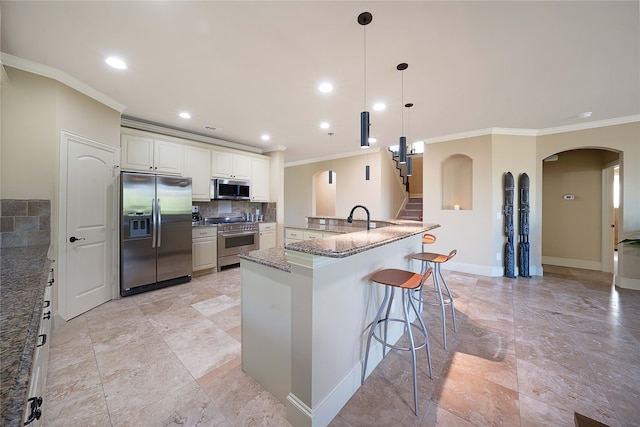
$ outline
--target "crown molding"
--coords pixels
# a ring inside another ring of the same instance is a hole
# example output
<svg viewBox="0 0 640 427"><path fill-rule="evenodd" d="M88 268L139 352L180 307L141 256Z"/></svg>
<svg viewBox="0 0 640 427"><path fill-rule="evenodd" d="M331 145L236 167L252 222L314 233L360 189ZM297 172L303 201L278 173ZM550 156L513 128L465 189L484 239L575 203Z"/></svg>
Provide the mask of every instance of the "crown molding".
<svg viewBox="0 0 640 427"><path fill-rule="evenodd" d="M55 80L117 111L122 114L126 107L104 94L94 89L88 85L64 72L58 69L40 64L32 61L9 54L4 52L0 52L0 62L4 65L15 68L35 74Z"/></svg>
<svg viewBox="0 0 640 427"><path fill-rule="evenodd" d="M636 122L640 122L640 115L634 115L602 120L562 126L539 129L500 128L490 128L441 136L440 137L428 138L424 140L425 144L429 144L482 136L493 135L530 136L534 137L554 134L584 130Z"/></svg>
<svg viewBox="0 0 640 427"><path fill-rule="evenodd" d="M377 153L382 149L379 147L374 148L370 148L365 150L361 149L357 151L353 151L327 156L312 158L293 162L285 163L283 167L291 167L298 166L326 161L358 156L366 155L368 153Z"/></svg>
<svg viewBox="0 0 640 427"><path fill-rule="evenodd" d="M618 125L636 122L640 122L640 114L634 115L610 119L595 121L563 126L540 129L536 135L539 136L576 131Z"/></svg>

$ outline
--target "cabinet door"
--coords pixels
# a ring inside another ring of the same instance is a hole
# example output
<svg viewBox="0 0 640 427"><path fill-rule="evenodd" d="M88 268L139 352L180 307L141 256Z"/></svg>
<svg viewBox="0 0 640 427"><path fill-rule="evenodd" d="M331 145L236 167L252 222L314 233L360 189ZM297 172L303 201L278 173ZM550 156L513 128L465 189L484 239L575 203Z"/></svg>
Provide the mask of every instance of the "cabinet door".
<svg viewBox="0 0 640 427"><path fill-rule="evenodd" d="M182 151L183 147L181 144L159 140L154 140L154 172L181 175L182 173Z"/></svg>
<svg viewBox="0 0 640 427"><path fill-rule="evenodd" d="M238 179L247 180L251 180L251 158L249 157L237 154L233 154L233 160L232 158L233 166L233 178Z"/></svg>
<svg viewBox="0 0 640 427"><path fill-rule="evenodd" d="M193 271L199 271L199 270L215 268L217 264L217 239L200 239L196 240L193 240L192 244L193 260Z"/></svg>
<svg viewBox="0 0 640 427"><path fill-rule="evenodd" d="M187 146L184 147L184 162L183 175L188 176L192 178L192 199L195 201L210 201L211 167L211 150Z"/></svg>
<svg viewBox="0 0 640 427"><path fill-rule="evenodd" d="M251 158L251 181L252 201L261 202L269 202L269 160L260 158Z"/></svg>
<svg viewBox="0 0 640 427"><path fill-rule="evenodd" d="M225 178L232 178L233 172L232 153L217 151L213 150L211 158L211 171L212 177Z"/></svg>
<svg viewBox="0 0 640 427"><path fill-rule="evenodd" d="M121 169L127 171L132 171L153 172L154 143L153 139L127 135L122 135L121 142L122 149L121 154Z"/></svg>
<svg viewBox="0 0 640 427"><path fill-rule="evenodd" d="M274 248L276 245L276 236L275 231L269 230L260 231L259 236L259 250Z"/></svg>

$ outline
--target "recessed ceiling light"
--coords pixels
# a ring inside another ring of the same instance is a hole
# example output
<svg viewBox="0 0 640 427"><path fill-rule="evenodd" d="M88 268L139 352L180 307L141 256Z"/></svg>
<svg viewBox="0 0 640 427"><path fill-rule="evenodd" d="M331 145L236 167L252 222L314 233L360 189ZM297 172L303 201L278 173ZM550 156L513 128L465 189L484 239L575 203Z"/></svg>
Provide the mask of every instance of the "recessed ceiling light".
<svg viewBox="0 0 640 427"><path fill-rule="evenodd" d="M377 142L377 138L373 137L369 137L369 139L368 140L370 144L373 144Z"/></svg>
<svg viewBox="0 0 640 427"><path fill-rule="evenodd" d="M179 115L182 118L186 119L190 119L191 117L191 115L187 112L180 112Z"/></svg>
<svg viewBox="0 0 640 427"><path fill-rule="evenodd" d="M270 140L270 136L267 134L263 134L261 137L262 140L266 141Z"/></svg>
<svg viewBox="0 0 640 427"><path fill-rule="evenodd" d="M126 64L122 59L115 57L107 57L105 61L108 65L114 68L121 70L127 69L127 65Z"/></svg>
<svg viewBox="0 0 640 427"><path fill-rule="evenodd" d="M381 111L386 109L386 104L382 103L383 102L378 102L373 105L373 109L376 111Z"/></svg>
<svg viewBox="0 0 640 427"><path fill-rule="evenodd" d="M578 117L582 119L589 118L592 114L592 112L588 112L590 111L586 112L583 112L578 114Z"/></svg>
<svg viewBox="0 0 640 427"><path fill-rule="evenodd" d="M330 126L331 125L327 122L323 122L319 124L322 129L328 129Z"/></svg>
<svg viewBox="0 0 640 427"><path fill-rule="evenodd" d="M333 86L331 83L327 82L324 82L320 84L318 88L319 91L324 93L328 93L333 91Z"/></svg>

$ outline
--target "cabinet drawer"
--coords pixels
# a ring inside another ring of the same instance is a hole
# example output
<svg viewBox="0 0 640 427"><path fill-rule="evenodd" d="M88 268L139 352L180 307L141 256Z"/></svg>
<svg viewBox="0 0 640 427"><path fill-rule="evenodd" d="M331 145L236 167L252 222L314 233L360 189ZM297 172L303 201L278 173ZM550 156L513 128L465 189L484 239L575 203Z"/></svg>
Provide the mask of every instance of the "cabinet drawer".
<svg viewBox="0 0 640 427"><path fill-rule="evenodd" d="M205 238L217 237L217 227L196 227L192 228L192 239Z"/></svg>
<svg viewBox="0 0 640 427"><path fill-rule="evenodd" d="M287 239L288 240L292 239L293 240L302 240L303 238L303 231L299 229L293 229L287 228L286 231L285 235Z"/></svg>
<svg viewBox="0 0 640 427"><path fill-rule="evenodd" d="M324 237L322 232L318 231L304 231L303 236L303 240L310 240Z"/></svg>
<svg viewBox="0 0 640 427"><path fill-rule="evenodd" d="M260 223L259 226L259 230L262 231L274 230L275 232L276 227L276 223Z"/></svg>

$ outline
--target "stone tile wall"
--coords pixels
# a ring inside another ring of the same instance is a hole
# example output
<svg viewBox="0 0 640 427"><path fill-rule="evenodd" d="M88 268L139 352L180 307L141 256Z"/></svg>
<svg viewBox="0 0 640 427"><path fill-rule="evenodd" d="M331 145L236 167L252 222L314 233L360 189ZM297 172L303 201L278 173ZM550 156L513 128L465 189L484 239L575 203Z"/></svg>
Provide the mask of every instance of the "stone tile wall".
<svg viewBox="0 0 640 427"><path fill-rule="evenodd" d="M30 200L0 199L1 208L0 219L1 247L5 248L12 247L23 247L45 245L50 245L51 223L51 202L48 200Z"/></svg>

